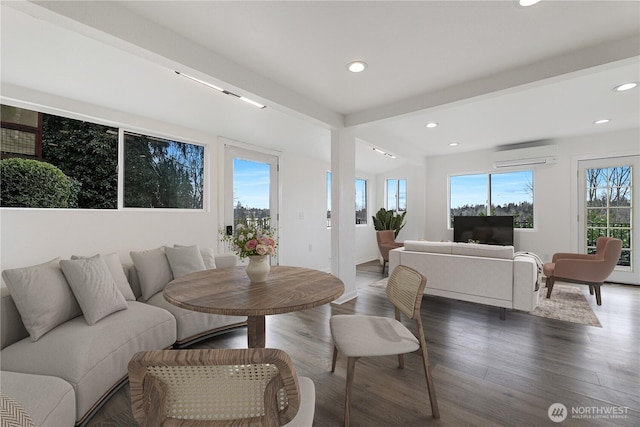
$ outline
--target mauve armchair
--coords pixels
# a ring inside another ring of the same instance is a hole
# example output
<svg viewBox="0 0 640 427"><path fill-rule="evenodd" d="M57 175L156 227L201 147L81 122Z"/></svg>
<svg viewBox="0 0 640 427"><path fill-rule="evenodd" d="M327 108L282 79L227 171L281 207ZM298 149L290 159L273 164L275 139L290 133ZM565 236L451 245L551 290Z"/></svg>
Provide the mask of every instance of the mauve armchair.
<svg viewBox="0 0 640 427"><path fill-rule="evenodd" d="M383 259L382 272L384 276L385 268L389 260L389 251L396 248L404 246L404 243L399 243L395 241L395 230L381 230L376 232L377 240L378 245L380 253Z"/></svg>
<svg viewBox="0 0 640 427"><path fill-rule="evenodd" d="M622 241L619 239L607 237L599 237L596 243L596 254L563 253L558 253L554 254L551 263L544 263L543 270L546 277L547 293L547 298L550 298L554 284L556 280L589 285L590 295L595 292L597 305L601 305L601 291L600 287L613 271L621 255Z"/></svg>

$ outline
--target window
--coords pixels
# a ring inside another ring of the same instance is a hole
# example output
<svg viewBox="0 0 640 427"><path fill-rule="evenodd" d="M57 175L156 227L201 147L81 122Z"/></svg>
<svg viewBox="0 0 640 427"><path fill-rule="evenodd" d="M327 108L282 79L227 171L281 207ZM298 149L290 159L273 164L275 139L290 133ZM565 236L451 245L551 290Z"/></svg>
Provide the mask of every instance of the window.
<svg viewBox="0 0 640 427"><path fill-rule="evenodd" d="M356 224L367 224L367 181L362 179L356 179L355 184L355 192L356 190L355 198Z"/></svg>
<svg viewBox="0 0 640 427"><path fill-rule="evenodd" d="M60 169L67 179L62 178L65 193L64 202L58 203L55 207L94 209L118 209L118 160L119 132L118 128L25 109L17 107L2 105L2 136L0 142L2 158L18 157L48 163ZM203 209L204 168L204 146L185 143L122 131L124 148L123 195L124 207ZM38 185L28 185L17 179L12 190L16 194L24 194L35 195L39 190ZM20 204L9 202L3 206L37 207L34 201L39 197L25 197L26 202Z"/></svg>
<svg viewBox="0 0 640 427"><path fill-rule="evenodd" d="M2 157L20 157L49 163L60 169L66 176L70 184L71 194L65 206L69 208L102 209L117 209L117 171L118 129L84 121L2 105Z"/></svg>
<svg viewBox="0 0 640 427"><path fill-rule="evenodd" d="M1 128L0 149L2 154L2 158L17 157L33 158L40 159L42 155L42 114L37 112L21 108L3 105L1 107Z"/></svg>
<svg viewBox="0 0 640 427"><path fill-rule="evenodd" d="M203 209L204 154L204 147L197 145L179 142L171 140L125 132L124 137L124 207Z"/></svg>
<svg viewBox="0 0 640 427"><path fill-rule="evenodd" d="M452 225L454 216L474 216L479 215L514 216L514 228L533 228L534 209L533 200L533 170L488 174L479 174L450 176L450 224Z"/></svg>
<svg viewBox="0 0 640 427"><path fill-rule="evenodd" d="M355 218L356 224L367 224L367 180L357 179L355 181L355 206L356 216ZM326 173L327 193L327 227L331 228L331 180L332 178L330 170Z"/></svg>
<svg viewBox="0 0 640 427"><path fill-rule="evenodd" d="M386 202L386 209L391 211L400 212L406 211L406 179L387 179L387 184L386 189L387 195Z"/></svg>
<svg viewBox="0 0 640 427"><path fill-rule="evenodd" d="M632 239L632 171L632 166L621 166L619 167L591 168L586 170L585 200L586 198L586 238L587 253L593 254L598 237L605 236L619 238L623 243L623 249L617 265L625 267L631 267Z"/></svg>

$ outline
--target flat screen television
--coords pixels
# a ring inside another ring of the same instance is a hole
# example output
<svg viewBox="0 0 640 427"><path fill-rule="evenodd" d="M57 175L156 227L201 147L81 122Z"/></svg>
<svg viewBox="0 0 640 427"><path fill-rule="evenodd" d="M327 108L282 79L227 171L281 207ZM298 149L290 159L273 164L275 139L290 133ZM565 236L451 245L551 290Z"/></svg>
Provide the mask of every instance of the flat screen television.
<svg viewBox="0 0 640 427"><path fill-rule="evenodd" d="M454 242L471 242L476 243L513 246L514 216L456 216L454 219Z"/></svg>

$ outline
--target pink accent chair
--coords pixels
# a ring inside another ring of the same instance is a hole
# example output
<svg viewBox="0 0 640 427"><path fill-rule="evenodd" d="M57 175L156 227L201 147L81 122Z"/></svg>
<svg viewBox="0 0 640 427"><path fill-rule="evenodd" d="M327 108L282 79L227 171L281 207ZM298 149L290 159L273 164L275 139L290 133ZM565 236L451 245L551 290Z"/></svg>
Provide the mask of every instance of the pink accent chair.
<svg viewBox="0 0 640 427"><path fill-rule="evenodd" d="M554 284L556 280L589 285L589 290L591 295L595 292L597 305L601 305L601 292L600 287L614 269L621 255L622 241L619 239L607 237L599 237L596 243L596 250L595 254L560 253L553 254L552 262L544 264L543 269L546 278L547 294L546 298L550 298Z"/></svg>
<svg viewBox="0 0 640 427"><path fill-rule="evenodd" d="M395 230L381 230L376 232L377 240L378 245L380 253L383 259L382 272L384 276L385 268L389 260L389 251L396 248L405 246L403 243L399 243L395 241Z"/></svg>

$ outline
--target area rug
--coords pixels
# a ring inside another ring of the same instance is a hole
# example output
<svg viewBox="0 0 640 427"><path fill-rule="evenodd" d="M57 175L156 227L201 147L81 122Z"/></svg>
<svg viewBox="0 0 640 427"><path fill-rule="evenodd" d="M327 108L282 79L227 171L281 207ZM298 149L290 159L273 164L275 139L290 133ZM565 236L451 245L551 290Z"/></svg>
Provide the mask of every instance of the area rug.
<svg viewBox="0 0 640 427"><path fill-rule="evenodd" d="M583 292L583 289L577 286L555 284L550 298L546 299L547 287L541 288L539 292L539 299L538 306L529 314L548 318L598 327L603 327L587 301Z"/></svg>
<svg viewBox="0 0 640 427"><path fill-rule="evenodd" d="M546 298L547 287L539 289L539 301L537 307L528 314L552 319L598 327L603 327L585 297L581 288L577 286L555 284L550 300ZM387 283L388 278L383 278L369 285L376 288L385 288Z"/></svg>

